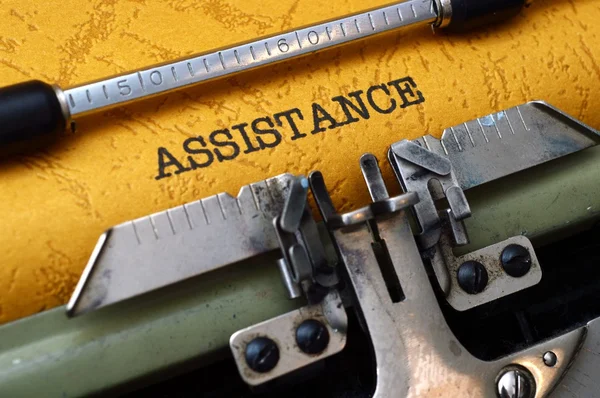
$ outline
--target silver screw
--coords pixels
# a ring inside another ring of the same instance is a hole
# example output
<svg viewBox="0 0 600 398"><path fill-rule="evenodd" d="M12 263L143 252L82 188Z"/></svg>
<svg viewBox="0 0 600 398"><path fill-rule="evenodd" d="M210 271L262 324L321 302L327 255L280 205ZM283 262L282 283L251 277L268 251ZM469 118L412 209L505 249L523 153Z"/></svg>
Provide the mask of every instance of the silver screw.
<svg viewBox="0 0 600 398"><path fill-rule="evenodd" d="M555 366L558 361L557 356L554 352L550 351L547 351L543 356L543 360L545 365L549 367L551 367Z"/></svg>
<svg viewBox="0 0 600 398"><path fill-rule="evenodd" d="M503 369L500 373L497 379L497 393L500 398L532 398L535 393L535 382L531 374L526 369L519 366L512 365Z"/></svg>

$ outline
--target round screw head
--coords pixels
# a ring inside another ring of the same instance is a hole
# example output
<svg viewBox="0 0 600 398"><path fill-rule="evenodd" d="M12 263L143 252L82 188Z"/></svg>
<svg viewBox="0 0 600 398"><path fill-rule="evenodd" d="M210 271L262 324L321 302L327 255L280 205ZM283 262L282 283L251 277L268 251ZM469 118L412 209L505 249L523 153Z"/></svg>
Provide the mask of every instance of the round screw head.
<svg viewBox="0 0 600 398"><path fill-rule="evenodd" d="M484 266L480 263L476 261L465 261L459 268L457 274L458 285L466 292L469 294L477 294L482 292L488 284L488 274Z"/></svg>
<svg viewBox="0 0 600 398"><path fill-rule="evenodd" d="M558 361L557 355L553 352L551 351L547 351L543 356L543 360L545 365L549 367L551 367L555 366Z"/></svg>
<svg viewBox="0 0 600 398"><path fill-rule="evenodd" d="M507 245L502 252L500 260L503 268L507 274L513 277L521 277L528 273L531 267L532 262L530 253L529 253L528 249L520 245L515 244Z"/></svg>
<svg viewBox="0 0 600 398"><path fill-rule="evenodd" d="M535 381L530 373L524 368L516 366L508 366L502 370L497 379L497 393L500 398L532 398L535 394L536 387L535 385Z"/></svg>
<svg viewBox="0 0 600 398"><path fill-rule="evenodd" d="M329 333L326 326L322 323L312 318L301 323L296 330L296 341L299 348L304 352L308 354L318 354L322 352L327 348L329 341Z"/></svg>
<svg viewBox="0 0 600 398"><path fill-rule="evenodd" d="M277 344L272 340L266 337L257 337L248 343L245 350L245 357L247 365L253 370L260 373L265 373L273 369L277 364L279 360L279 350Z"/></svg>

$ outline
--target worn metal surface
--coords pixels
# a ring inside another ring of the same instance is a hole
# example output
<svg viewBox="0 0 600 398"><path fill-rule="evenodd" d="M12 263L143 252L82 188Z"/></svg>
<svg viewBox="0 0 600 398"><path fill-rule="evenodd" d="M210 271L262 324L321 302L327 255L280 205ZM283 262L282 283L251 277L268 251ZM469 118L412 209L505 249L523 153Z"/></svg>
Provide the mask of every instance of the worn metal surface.
<svg viewBox="0 0 600 398"><path fill-rule="evenodd" d="M441 286L445 288L446 298L449 304L458 311L463 311L519 291L539 283L542 277L542 270L535 254L535 250L527 237L523 236L516 236L458 257L453 254L450 238L447 234L442 234L435 255L431 261ZM460 288L457 278L457 273L460 265L468 261L476 261L480 263L486 268L489 280L484 290L477 294L469 294ZM502 252L509 244L518 244L528 249L531 256L531 267L528 273L522 277L516 278L509 275L503 270L500 258ZM447 269L447 273L443 271L438 275L443 268Z"/></svg>
<svg viewBox="0 0 600 398"><path fill-rule="evenodd" d="M308 193L308 180L303 176L291 179L289 193L286 198L282 211L280 221L280 226L282 230L289 233L293 233L299 229L306 204Z"/></svg>
<svg viewBox="0 0 600 398"><path fill-rule="evenodd" d="M273 218L281 212L292 175L285 174L242 187L236 198L224 193L170 209L113 227L101 237L69 303L67 309L70 315L77 315L181 281L278 248L278 243L272 223Z"/></svg>
<svg viewBox="0 0 600 398"><path fill-rule="evenodd" d="M373 201L375 202L389 198L389 195L379 167L377 158L373 154L367 153L360 158L360 167L370 195Z"/></svg>
<svg viewBox="0 0 600 398"><path fill-rule="evenodd" d="M445 197L456 219L460 221L470 217L472 213L466 200L463 191L593 146L600 140L598 132L548 104L534 101L467 122L445 130L440 140L428 135L411 142L404 140L393 144L389 150L388 157L404 190L419 193L420 203L413 208L421 229L420 242L422 247L429 248L436 244L440 235L440 220L434 201Z"/></svg>
<svg viewBox="0 0 600 398"><path fill-rule="evenodd" d="M437 397L496 397L496 378L502 369L511 364L523 366L533 374L537 388L535 397L544 397L552 390L572 360L585 336L585 328L578 329L506 357L490 362L481 361L472 356L457 340L448 327L437 302L407 220L406 212L399 212L388 218L377 222L380 237L387 242L390 257L406 297L402 302L393 303L387 292L377 261L371 247L370 233L366 225L335 231L335 236L367 328L372 342L377 369L377 384L374 397L416 397L420 396ZM551 349L560 359L555 367L545 366L542 354Z"/></svg>
<svg viewBox="0 0 600 398"><path fill-rule="evenodd" d="M373 219L377 216L396 212L413 206L419 204L419 197L417 193L413 192L408 192L408 193L378 201L359 209L345 213L334 215L328 222L328 226L334 229L363 223Z"/></svg>
<svg viewBox="0 0 600 398"><path fill-rule="evenodd" d="M598 319L588 323L588 334L579 354L564 378L559 384L552 396L555 398L569 398L592 397L600 396L600 379L597 372L600 368L600 320Z"/></svg>
<svg viewBox="0 0 600 398"><path fill-rule="evenodd" d="M451 173L452 169L451 163L447 157L438 154L429 150L425 147L407 140L403 140L392 145L391 150L395 155L417 166L440 176L445 176Z"/></svg>
<svg viewBox="0 0 600 398"><path fill-rule="evenodd" d="M446 197L454 218L459 221L471 216L471 210L457 179L445 154L439 154L434 151L406 140L392 144L388 153L388 158L402 187L405 192L414 192L418 194L420 200L413 210L420 228L419 238L421 247L425 249L432 247L438 242L441 232L441 222L436 205L435 200Z"/></svg>
<svg viewBox="0 0 600 398"><path fill-rule="evenodd" d="M533 101L470 121L444 130L442 138L438 140L430 136L415 140L426 148L449 158L461 188L465 190L572 153L591 147L600 141L600 137L597 131L543 101Z"/></svg>
<svg viewBox="0 0 600 398"><path fill-rule="evenodd" d="M337 291L332 291L326 296L321 304L306 306L241 330L232 335L230 341L230 347L240 374L244 381L250 385L259 385L320 360L339 352L345 347L347 328L347 315ZM271 371L264 373L255 372L246 364L245 353L247 344L257 337L267 337L273 340L279 348L280 358L278 363ZM330 336L329 343L324 351L319 354L306 354L298 347L295 331L300 324L310 318L321 322L326 326Z"/></svg>
<svg viewBox="0 0 600 398"><path fill-rule="evenodd" d="M280 258L277 262L277 265L279 269L282 283L286 290L287 296L290 299L294 299L302 297L302 290L298 283L294 281L294 276L290 267L287 262L284 258Z"/></svg>

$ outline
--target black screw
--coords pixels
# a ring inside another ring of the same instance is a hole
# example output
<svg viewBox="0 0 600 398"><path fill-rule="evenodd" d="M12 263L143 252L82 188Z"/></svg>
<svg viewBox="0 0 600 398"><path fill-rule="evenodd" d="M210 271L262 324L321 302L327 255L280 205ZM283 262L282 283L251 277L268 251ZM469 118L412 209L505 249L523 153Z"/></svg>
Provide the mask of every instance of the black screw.
<svg viewBox="0 0 600 398"><path fill-rule="evenodd" d="M274 341L266 337L257 337L247 344L245 352L245 358L249 367L256 372L263 373L270 371L276 366L279 360L279 351L278 347Z"/></svg>
<svg viewBox="0 0 600 398"><path fill-rule="evenodd" d="M529 251L523 246L515 244L510 244L501 252L501 261L503 268L507 274L513 277L521 277L528 273L531 267L532 260Z"/></svg>
<svg viewBox="0 0 600 398"><path fill-rule="evenodd" d="M317 320L310 319L301 323L296 330L296 341L300 349L307 354L318 354L325 350L329 342L329 334L325 325Z"/></svg>
<svg viewBox="0 0 600 398"><path fill-rule="evenodd" d="M482 292L485 288L488 282L488 275L484 266L480 263L476 261L467 261L458 268L457 277L458 283L463 290L469 294L477 294Z"/></svg>

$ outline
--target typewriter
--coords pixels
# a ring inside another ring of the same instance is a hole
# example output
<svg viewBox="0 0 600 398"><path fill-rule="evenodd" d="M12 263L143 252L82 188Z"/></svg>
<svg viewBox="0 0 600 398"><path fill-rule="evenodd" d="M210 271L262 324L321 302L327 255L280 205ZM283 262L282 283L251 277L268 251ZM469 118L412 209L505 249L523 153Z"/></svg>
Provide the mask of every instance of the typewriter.
<svg viewBox="0 0 600 398"><path fill-rule="evenodd" d="M347 190L362 200L340 204L335 196L341 181L317 163L309 174L290 166L287 173L268 175L235 191L209 196L115 225L100 235L68 304L0 326L0 397L122 396L127 397L494 397L511 398L600 396L600 225L600 133L547 100L494 109L439 132L390 130L386 156L344 156ZM409 24L429 24L442 29L451 18L462 23L484 14L485 22L516 15L525 1L410 0L347 18L295 31L206 55L64 90L38 83L0 90L0 124L10 140L24 131L42 133L67 127L73 117L146 96L223 76L238 67L264 63L276 56L282 60L327 46ZM351 125L358 132L370 117L415 110L425 101L418 78L399 75L360 90L247 120L209 133L170 142L157 149L158 166L151 182L191 176L297 140L317 139L336 127ZM41 101L20 101L21 112L7 112L19 95ZM2 122L20 115L16 124Z"/></svg>
<svg viewBox="0 0 600 398"><path fill-rule="evenodd" d="M598 132L545 102L533 101L447 128L439 140L429 135L390 143L387 160L367 153L355 161L355 173L362 173L364 184L354 189L368 191L373 202L342 213L331 202L326 176L316 170L308 175L281 174L240 188L238 195L218 194L112 227L100 237L66 310L61 307L23 320L4 332L3 339L20 342L10 354L15 365L29 360L28 372L3 373L4 396L16 396L33 378L53 389L84 389L130 396L382 396L499 396L503 397L596 396L600 340L600 271L597 266L598 218L600 204ZM380 167L393 168L396 187L382 178Z"/></svg>

